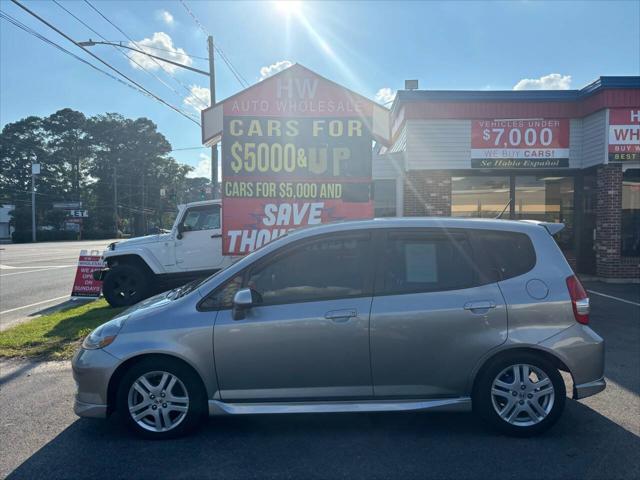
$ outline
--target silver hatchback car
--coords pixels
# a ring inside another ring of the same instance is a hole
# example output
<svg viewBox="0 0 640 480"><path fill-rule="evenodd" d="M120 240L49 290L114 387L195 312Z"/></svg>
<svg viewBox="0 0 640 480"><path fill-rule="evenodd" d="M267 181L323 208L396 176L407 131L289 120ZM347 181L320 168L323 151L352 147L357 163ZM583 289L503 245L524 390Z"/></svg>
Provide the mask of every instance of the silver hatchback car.
<svg viewBox="0 0 640 480"><path fill-rule="evenodd" d="M129 309L91 333L73 359L73 372L77 385L75 412L82 417L106 417L114 411L135 431L151 439L180 436L201 423L202 416L271 413L473 410L492 426L511 435L532 435L548 429L561 415L567 394L560 370L569 372L573 380L573 398L583 398L604 390L604 341L587 326L590 300L552 237L563 225L521 221L424 218L344 222L303 229L283 237L211 277L151 298Z"/></svg>

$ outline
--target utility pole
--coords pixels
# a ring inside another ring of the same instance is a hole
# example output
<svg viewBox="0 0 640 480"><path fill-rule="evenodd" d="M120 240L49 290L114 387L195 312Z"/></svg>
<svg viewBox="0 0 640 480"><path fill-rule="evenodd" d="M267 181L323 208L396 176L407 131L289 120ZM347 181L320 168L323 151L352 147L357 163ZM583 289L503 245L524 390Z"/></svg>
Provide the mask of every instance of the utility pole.
<svg viewBox="0 0 640 480"><path fill-rule="evenodd" d="M36 200L35 183L35 179L36 175L40 174L40 164L33 162L38 158L34 156L32 160L32 221L32 242L36 243Z"/></svg>
<svg viewBox="0 0 640 480"><path fill-rule="evenodd" d="M114 213L115 233L117 239L118 233L118 214L117 191L117 167L118 166L114 165L113 172L114 172L113 179L114 201Z"/></svg>
<svg viewBox="0 0 640 480"><path fill-rule="evenodd" d="M214 53L214 45L212 36L208 36L209 70L210 96L211 106L215 105L216 101L215 86L215 76ZM217 145L213 145L211 148L211 173L212 195L214 199L218 197L218 186L217 182L218 174L217 170L218 160L218 154Z"/></svg>

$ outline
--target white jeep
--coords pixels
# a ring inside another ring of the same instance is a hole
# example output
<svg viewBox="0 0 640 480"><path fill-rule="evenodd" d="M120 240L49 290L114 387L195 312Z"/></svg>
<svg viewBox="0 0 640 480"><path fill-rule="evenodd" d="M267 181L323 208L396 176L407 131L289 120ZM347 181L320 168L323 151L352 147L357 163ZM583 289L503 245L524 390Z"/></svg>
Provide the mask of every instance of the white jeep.
<svg viewBox="0 0 640 480"><path fill-rule="evenodd" d="M222 256L221 215L221 205L219 200L210 200L180 205L177 217L170 232L151 235L111 243L103 253L104 268L94 273L94 278L103 281L102 291L105 298L111 306L118 307L132 305L156 293L176 287L195 279L209 275L233 263L238 257Z"/></svg>

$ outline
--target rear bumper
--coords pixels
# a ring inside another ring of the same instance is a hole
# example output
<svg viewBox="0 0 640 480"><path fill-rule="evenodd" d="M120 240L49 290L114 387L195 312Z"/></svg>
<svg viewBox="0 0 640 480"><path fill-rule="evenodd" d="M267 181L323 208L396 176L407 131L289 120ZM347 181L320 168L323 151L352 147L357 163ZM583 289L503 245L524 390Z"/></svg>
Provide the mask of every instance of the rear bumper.
<svg viewBox="0 0 640 480"><path fill-rule="evenodd" d="M596 394L602 391L606 388L606 382L604 377L600 378L600 379L590 382L578 385L574 385L573 398L576 399L582 399Z"/></svg>
<svg viewBox="0 0 640 480"><path fill-rule="evenodd" d="M540 344L561 359L572 375L574 385L573 398L580 399L599 393L607 387L604 378L604 340L587 326L575 323L575 325L549 338Z"/></svg>

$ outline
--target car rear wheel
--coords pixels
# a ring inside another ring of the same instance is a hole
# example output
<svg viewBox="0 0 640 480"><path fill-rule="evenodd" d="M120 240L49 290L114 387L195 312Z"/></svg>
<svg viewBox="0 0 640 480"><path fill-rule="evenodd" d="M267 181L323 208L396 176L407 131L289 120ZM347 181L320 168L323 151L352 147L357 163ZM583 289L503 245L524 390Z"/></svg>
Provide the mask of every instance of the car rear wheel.
<svg viewBox="0 0 640 480"><path fill-rule="evenodd" d="M529 436L541 433L551 427L558 419L564 408L566 393L564 382L558 370L544 357L527 352L507 354L492 361L482 371L476 384L473 401L474 409L493 427L506 434L518 436Z"/></svg>
<svg viewBox="0 0 640 480"><path fill-rule="evenodd" d="M206 412L206 395L195 372L178 362L167 359L153 359L149 358L134 365L123 377L118 391L117 408L127 426L137 434L150 439L174 438L185 434L197 427Z"/></svg>
<svg viewBox="0 0 640 480"><path fill-rule="evenodd" d="M148 297L151 291L151 283L147 274L138 267L127 264L121 264L109 269L104 280L102 288L103 294L108 303L114 307L122 307L132 305Z"/></svg>

